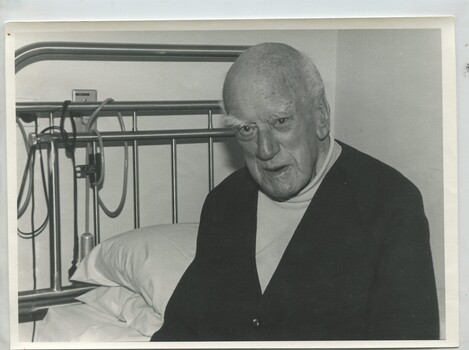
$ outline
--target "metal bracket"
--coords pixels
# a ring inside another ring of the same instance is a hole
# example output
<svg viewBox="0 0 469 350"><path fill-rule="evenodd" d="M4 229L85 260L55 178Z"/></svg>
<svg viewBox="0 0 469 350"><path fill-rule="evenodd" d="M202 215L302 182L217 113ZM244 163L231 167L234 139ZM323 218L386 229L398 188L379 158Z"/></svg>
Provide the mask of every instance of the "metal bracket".
<svg viewBox="0 0 469 350"><path fill-rule="evenodd" d="M59 139L61 137L57 134L36 134L32 133L30 134L29 135L29 141L30 145L34 145L44 143L49 143L54 142Z"/></svg>
<svg viewBox="0 0 469 350"><path fill-rule="evenodd" d="M79 165L75 167L76 175L77 178L84 178L88 176L92 176L96 175L97 171L97 169L96 165Z"/></svg>
<svg viewBox="0 0 469 350"><path fill-rule="evenodd" d="M91 184L95 183L100 178L102 169L102 165L100 153L89 153L88 156L88 164L76 166L75 169L77 178L82 178L89 177L90 182Z"/></svg>

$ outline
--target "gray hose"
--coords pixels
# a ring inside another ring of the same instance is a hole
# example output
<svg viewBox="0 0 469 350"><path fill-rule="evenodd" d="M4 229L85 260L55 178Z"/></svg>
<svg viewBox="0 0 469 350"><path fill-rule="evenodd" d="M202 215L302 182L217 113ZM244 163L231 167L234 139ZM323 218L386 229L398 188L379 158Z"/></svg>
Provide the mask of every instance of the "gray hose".
<svg viewBox="0 0 469 350"><path fill-rule="evenodd" d="M102 200L98 193L98 201L101 208L102 208L106 215L112 218L119 216L122 211L125 204L128 184L128 145L126 141L124 144L124 163L123 186L121 198L117 207L115 210L110 210L105 204ZM86 126L86 130L90 131L92 126L96 123L97 118L99 117L98 113L101 111L104 106L110 102L114 102L114 99L108 98L101 103L92 114L89 119ZM97 181L98 189L99 191L102 187L104 182L104 174L105 170L104 165L104 148L102 145L102 139L100 144L102 161L102 166L100 179ZM122 115L119 111L117 115L121 130L125 132L125 126L123 120ZM89 192L87 189L86 194L86 211L89 212ZM99 133L96 128L92 130L96 130L98 136L98 140L101 140ZM89 228L89 215L88 217L86 225ZM88 148L89 151L89 145Z"/></svg>

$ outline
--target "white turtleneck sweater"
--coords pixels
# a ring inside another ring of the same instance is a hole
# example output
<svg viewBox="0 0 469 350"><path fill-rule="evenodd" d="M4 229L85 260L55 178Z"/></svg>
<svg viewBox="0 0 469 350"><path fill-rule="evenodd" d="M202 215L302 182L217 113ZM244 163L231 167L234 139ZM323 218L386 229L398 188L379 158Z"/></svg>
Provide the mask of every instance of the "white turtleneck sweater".
<svg viewBox="0 0 469 350"><path fill-rule="evenodd" d="M340 155L341 151L340 145L331 137L331 141L328 153L325 161L320 170L307 186L296 196L284 202L278 202L271 199L260 191L258 196L257 217L256 250L256 262L259 280L261 287L263 293L280 261L282 256L306 210L325 176Z"/></svg>

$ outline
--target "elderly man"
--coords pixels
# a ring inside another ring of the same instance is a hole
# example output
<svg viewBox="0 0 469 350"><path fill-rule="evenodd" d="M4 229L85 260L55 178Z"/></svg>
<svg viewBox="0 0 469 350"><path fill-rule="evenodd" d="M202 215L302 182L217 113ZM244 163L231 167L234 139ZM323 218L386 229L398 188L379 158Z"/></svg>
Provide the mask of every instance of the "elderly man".
<svg viewBox="0 0 469 350"><path fill-rule="evenodd" d="M243 150L247 167L236 171L209 194L202 211L195 259L182 278L166 309L164 327L153 336L152 340L331 340L438 339L439 335L437 299L429 242L429 233L420 193L414 185L396 170L334 139L330 133L329 108L320 74L312 62L297 50L282 44L266 43L252 47L240 56L228 72L223 89L223 96L227 123L232 127Z"/></svg>

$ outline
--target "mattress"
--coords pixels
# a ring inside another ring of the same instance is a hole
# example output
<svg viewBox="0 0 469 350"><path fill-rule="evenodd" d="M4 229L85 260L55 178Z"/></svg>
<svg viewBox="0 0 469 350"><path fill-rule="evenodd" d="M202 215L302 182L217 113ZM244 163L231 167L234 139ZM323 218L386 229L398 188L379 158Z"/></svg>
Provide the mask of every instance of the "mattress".
<svg viewBox="0 0 469 350"><path fill-rule="evenodd" d="M127 324L108 314L100 311L86 304L77 304L73 305L59 306L49 308L48 312L43 321L37 323L35 342L87 342L110 341L129 341L133 342L144 341L149 341L150 337L140 334L137 330L130 328Z"/></svg>

